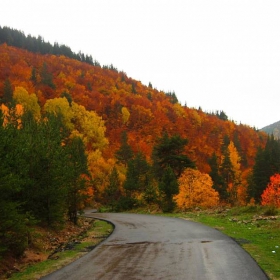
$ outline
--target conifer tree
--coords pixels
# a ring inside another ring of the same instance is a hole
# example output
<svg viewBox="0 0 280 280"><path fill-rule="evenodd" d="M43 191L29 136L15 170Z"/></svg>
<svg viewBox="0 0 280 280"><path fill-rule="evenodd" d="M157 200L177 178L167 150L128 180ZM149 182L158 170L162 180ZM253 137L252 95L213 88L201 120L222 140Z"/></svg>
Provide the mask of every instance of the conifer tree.
<svg viewBox="0 0 280 280"><path fill-rule="evenodd" d="M279 140L274 139L273 135L269 136L268 137L266 145L264 149L259 148L256 155L255 162L253 169L251 181L248 188L248 196L254 199L256 203L261 203L261 195L267 186L270 180L270 177L275 174L280 172L280 144Z"/></svg>
<svg viewBox="0 0 280 280"><path fill-rule="evenodd" d="M37 83L37 72L35 67L32 67L32 69L30 79L33 83L35 86Z"/></svg>
<svg viewBox="0 0 280 280"><path fill-rule="evenodd" d="M124 188L127 193L127 196L132 197L135 195L133 194L139 194L144 191L147 181L147 177L149 170L150 172L150 167L147 162L143 154L139 152L140 153L137 153L134 159L129 160L128 165L126 177L126 179L124 183Z"/></svg>
<svg viewBox="0 0 280 280"><path fill-rule="evenodd" d="M120 197L120 185L121 185L118 172L115 166L114 166L109 176L109 183L107 187L105 189L105 195L106 203L111 209L111 211L113 211L117 210L117 207L118 201Z"/></svg>
<svg viewBox="0 0 280 280"><path fill-rule="evenodd" d="M123 131L121 135L121 144L120 148L116 153L115 155L118 161L126 166L127 166L129 160L133 158L133 152L130 145L128 143L127 132L125 131Z"/></svg>
<svg viewBox="0 0 280 280"><path fill-rule="evenodd" d="M68 160L65 146L62 143L67 134L60 118L50 114L43 121L39 122L34 119L31 115L22 119L22 126L21 133L25 140L26 145L24 158L26 162L25 165L28 169L28 180L22 192L22 196L25 211L32 213L38 220L49 225L54 225L58 222L63 222L66 209L66 202L65 198L67 193L66 185L67 181L67 166Z"/></svg>
<svg viewBox="0 0 280 280"><path fill-rule="evenodd" d="M218 158L215 152L212 155L212 156L208 161L209 164L211 169L210 174L209 174L212 179L213 183L213 188L218 192L221 199L221 200L225 200L227 198L227 194L226 190L223 185L223 179L221 175L220 174L220 170L218 162Z"/></svg>
<svg viewBox="0 0 280 280"><path fill-rule="evenodd" d="M188 140L180 137L179 135L176 135L169 137L166 131L158 141L157 144L154 146L152 154L153 160L153 166L155 174L157 178L161 178L164 170L170 167L173 171L176 177L179 178L185 168L189 167L190 168L195 168L195 163L188 158L184 153L185 146L188 142Z"/></svg>
<svg viewBox="0 0 280 280"><path fill-rule="evenodd" d="M9 252L16 256L21 256L28 244L28 233L29 231L27 226L28 218L22 209L22 206L18 198L23 187L26 182L26 169L22 161L23 144L22 139L19 134L19 130L11 124L7 124L3 127L3 115L0 109L0 176L1 179L0 188L0 257L3 256Z"/></svg>
<svg viewBox="0 0 280 280"><path fill-rule="evenodd" d="M161 197L161 207L164 212L172 212L175 208L176 204L173 198L173 196L179 193L179 187L176 176L175 175L171 167L168 166L163 172L163 175L159 183L159 189Z"/></svg>
<svg viewBox="0 0 280 280"><path fill-rule="evenodd" d="M51 72L49 72L48 68L46 63L43 64L40 74L41 76L41 83L50 87L53 89L55 89L55 86L53 82L53 77Z"/></svg>
<svg viewBox="0 0 280 280"><path fill-rule="evenodd" d="M66 146L68 162L67 163L67 186L67 197L66 201L67 205L67 211L69 219L75 224L77 224L78 218L77 213L82 209L84 201L89 197L86 191L88 186L89 178L89 173L87 165L87 156L86 156L84 143L80 137L74 137L68 141Z"/></svg>
<svg viewBox="0 0 280 280"><path fill-rule="evenodd" d="M13 102L13 91L11 83L9 79L6 79L4 83L3 94L3 96L1 102L8 106L10 108L14 105Z"/></svg>

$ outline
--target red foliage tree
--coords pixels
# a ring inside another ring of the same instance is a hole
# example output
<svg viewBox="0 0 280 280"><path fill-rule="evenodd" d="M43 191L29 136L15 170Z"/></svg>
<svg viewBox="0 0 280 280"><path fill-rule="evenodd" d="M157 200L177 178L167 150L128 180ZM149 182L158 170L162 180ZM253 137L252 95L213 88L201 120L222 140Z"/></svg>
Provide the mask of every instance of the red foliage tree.
<svg viewBox="0 0 280 280"><path fill-rule="evenodd" d="M274 174L274 175L270 177L270 181L267 187L261 196L262 199L261 204L264 205L268 205L275 206L279 208L280 208L280 174Z"/></svg>

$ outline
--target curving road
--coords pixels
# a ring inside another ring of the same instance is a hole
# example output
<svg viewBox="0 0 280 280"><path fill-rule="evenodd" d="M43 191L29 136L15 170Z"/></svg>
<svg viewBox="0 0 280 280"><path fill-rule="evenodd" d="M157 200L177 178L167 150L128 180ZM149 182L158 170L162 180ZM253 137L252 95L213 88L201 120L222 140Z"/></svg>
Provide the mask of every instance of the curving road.
<svg viewBox="0 0 280 280"><path fill-rule="evenodd" d="M235 241L218 231L198 223L175 218L171 218L149 215L109 213L92 213L88 210L84 216L107 220L115 224L115 229L111 236L92 251L83 257L69 265L43 278L45 280L53 279L58 280L77 280L88 279L95 280L100 279L107 280L120 279L124 280L135 279L170 279L178 280L183 279L204 280L259 280L268 278L255 262Z"/></svg>

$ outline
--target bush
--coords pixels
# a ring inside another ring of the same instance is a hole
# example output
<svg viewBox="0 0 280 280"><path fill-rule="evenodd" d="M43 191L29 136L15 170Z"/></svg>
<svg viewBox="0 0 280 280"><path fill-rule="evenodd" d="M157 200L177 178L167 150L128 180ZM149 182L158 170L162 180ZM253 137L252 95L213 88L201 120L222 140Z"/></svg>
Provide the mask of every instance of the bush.
<svg viewBox="0 0 280 280"><path fill-rule="evenodd" d="M139 205L138 200L132 197L122 196L119 200L116 209L118 211L125 211L130 210L138 206Z"/></svg>
<svg viewBox="0 0 280 280"><path fill-rule="evenodd" d="M276 216L278 213L278 209L274 206L267 206L266 208L265 206L264 213L262 213L266 216Z"/></svg>

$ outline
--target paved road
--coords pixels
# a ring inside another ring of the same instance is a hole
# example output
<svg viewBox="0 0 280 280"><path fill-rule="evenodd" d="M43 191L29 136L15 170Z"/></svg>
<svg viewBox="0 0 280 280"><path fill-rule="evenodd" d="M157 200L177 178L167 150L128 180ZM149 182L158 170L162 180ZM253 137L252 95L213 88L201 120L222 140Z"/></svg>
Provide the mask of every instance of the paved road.
<svg viewBox="0 0 280 280"><path fill-rule="evenodd" d="M137 279L167 279L178 280L183 279L204 280L253 280L268 279L256 263L235 241L216 230L200 224L182 219L162 217L153 215L92 213L88 211L85 216L108 220L116 226L112 235L88 254L71 264L44 278L44 280L54 279L77 280L87 279L95 280L99 279L106 280L120 279L124 280Z"/></svg>

